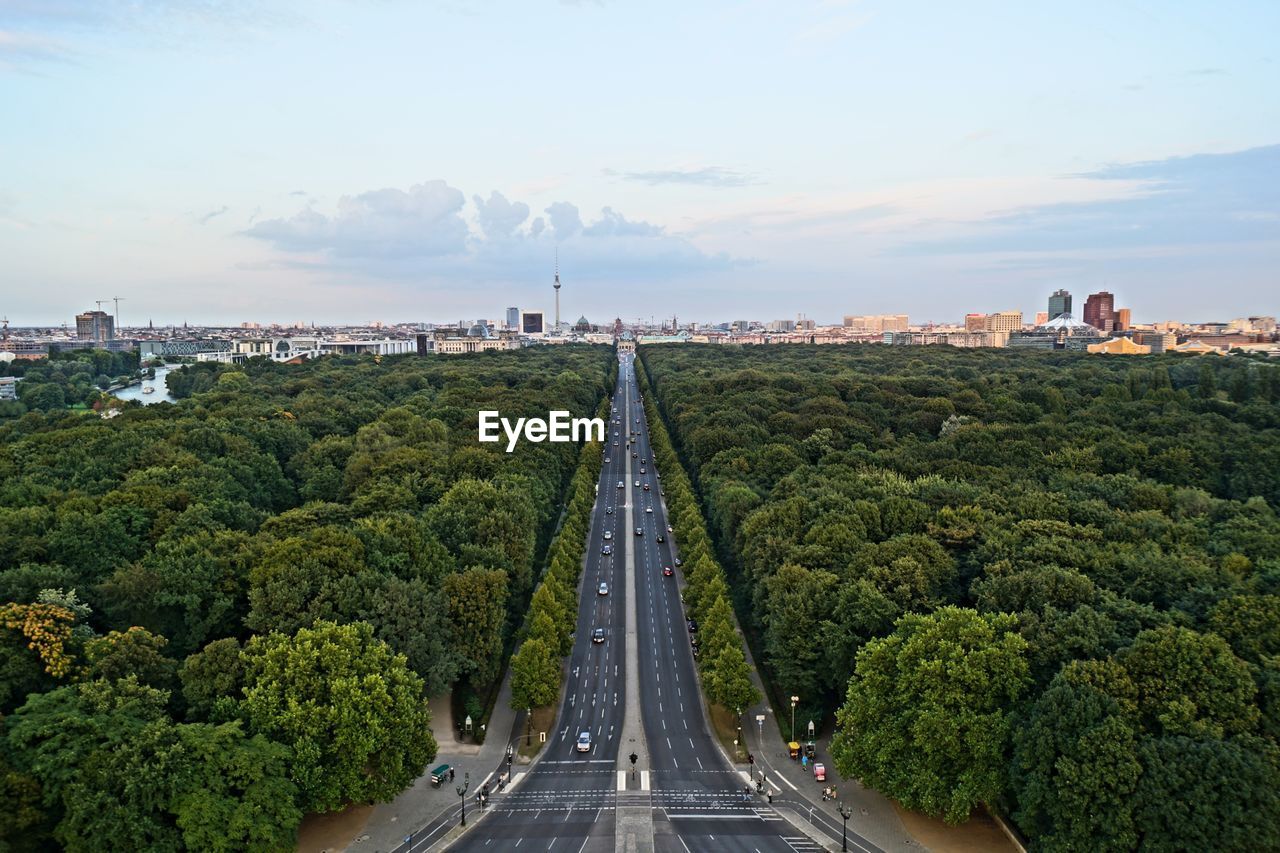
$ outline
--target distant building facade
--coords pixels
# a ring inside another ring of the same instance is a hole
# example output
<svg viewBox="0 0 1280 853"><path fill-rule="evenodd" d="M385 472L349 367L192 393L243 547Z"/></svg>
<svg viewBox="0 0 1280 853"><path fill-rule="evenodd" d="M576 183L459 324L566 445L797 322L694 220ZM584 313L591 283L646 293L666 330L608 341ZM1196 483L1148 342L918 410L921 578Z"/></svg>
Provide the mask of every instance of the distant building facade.
<svg viewBox="0 0 1280 853"><path fill-rule="evenodd" d="M520 333L528 335L540 335L545 333L545 328L544 313L540 311L525 311L521 313L520 328Z"/></svg>
<svg viewBox="0 0 1280 853"><path fill-rule="evenodd" d="M1023 323L1023 315L1021 311L1004 311L986 315L986 331L993 332L1002 332L1009 333L1021 330Z"/></svg>
<svg viewBox="0 0 1280 853"><path fill-rule="evenodd" d="M507 307L506 314L506 325L510 330L514 330L518 329L520 321L520 313L518 307Z"/></svg>
<svg viewBox="0 0 1280 853"><path fill-rule="evenodd" d="M1063 314L1072 314L1072 297L1070 293L1064 289L1059 289L1050 295L1048 302L1048 317L1046 321L1055 319Z"/></svg>
<svg viewBox="0 0 1280 853"><path fill-rule="evenodd" d="M1115 320L1114 296L1110 292L1102 291L1088 296L1084 307L1083 318L1084 323L1104 332L1113 331Z"/></svg>
<svg viewBox="0 0 1280 853"><path fill-rule="evenodd" d="M102 342L111 340L115 338L114 320L112 316L100 310L86 312L76 315L77 339Z"/></svg>

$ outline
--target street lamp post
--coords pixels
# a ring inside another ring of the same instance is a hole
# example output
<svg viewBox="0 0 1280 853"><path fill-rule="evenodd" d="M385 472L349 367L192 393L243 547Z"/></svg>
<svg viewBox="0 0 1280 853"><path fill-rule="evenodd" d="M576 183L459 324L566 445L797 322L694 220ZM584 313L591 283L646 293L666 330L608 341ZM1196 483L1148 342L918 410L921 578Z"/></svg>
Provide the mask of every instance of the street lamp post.
<svg viewBox="0 0 1280 853"><path fill-rule="evenodd" d="M847 821L852 815L852 809L846 806L842 803L838 808L838 812L841 816L843 820L842 827L842 851L847 851Z"/></svg>
<svg viewBox="0 0 1280 853"><path fill-rule="evenodd" d="M469 772L464 774L464 783L460 785L456 785L455 788L461 800L461 826L466 827L465 800L469 787Z"/></svg>
<svg viewBox="0 0 1280 853"><path fill-rule="evenodd" d="M527 725L527 746L531 746L532 718L532 709L530 707L526 709Z"/></svg>
<svg viewBox="0 0 1280 853"><path fill-rule="evenodd" d="M790 698L791 710L791 741L795 743L795 711L799 701L800 701L800 697L796 695L792 695Z"/></svg>

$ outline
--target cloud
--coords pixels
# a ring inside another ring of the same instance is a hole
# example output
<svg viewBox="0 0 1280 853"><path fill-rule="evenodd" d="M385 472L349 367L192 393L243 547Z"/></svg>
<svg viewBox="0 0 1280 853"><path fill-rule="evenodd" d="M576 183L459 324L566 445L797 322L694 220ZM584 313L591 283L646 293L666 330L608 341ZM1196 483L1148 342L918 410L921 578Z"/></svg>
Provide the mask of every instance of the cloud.
<svg viewBox="0 0 1280 853"><path fill-rule="evenodd" d="M340 198L336 214L328 216L307 207L287 219L269 219L256 223L244 234L272 243L276 248L293 252L322 251L338 257L428 257L463 253L470 230L460 215L465 199L462 193L438 179L413 186L408 191L386 188Z"/></svg>
<svg viewBox="0 0 1280 853"><path fill-rule="evenodd" d="M611 176L619 176L626 180L652 185L677 184L719 187L732 187L745 186L760 183L754 175L735 171L717 166L711 166L698 169L684 170L660 170L622 173L609 169L604 170L604 174Z"/></svg>
<svg viewBox="0 0 1280 853"><path fill-rule="evenodd" d="M558 241L569 239L582 230L582 223L578 209L575 205L567 202L555 202L544 211L547 215L553 238Z"/></svg>
<svg viewBox="0 0 1280 853"><path fill-rule="evenodd" d="M487 198L472 196L478 229L471 228L463 217L464 193L437 179L413 186L409 190L381 189L341 198L335 211L325 212L309 204L289 216L258 221L239 234L269 244L284 255L265 262L279 268L359 274L418 283L429 280L491 283L527 279L548 269L554 249L559 249L563 267L579 280L635 281L709 270L724 270L747 262L724 254L707 254L682 235L671 234L659 225L629 218L611 207L604 207L597 218L585 224L577 206L564 200L547 206L544 215L529 220L529 206L495 191Z"/></svg>
<svg viewBox="0 0 1280 853"><path fill-rule="evenodd" d="M1224 154L1204 154L1154 161L1112 165L1068 178L1073 181L1104 185L1113 182L1119 185L1113 198L1022 207L961 225L965 233L909 243L897 250L906 254L952 254L986 252L1053 252L1123 250L1142 248L1204 246L1280 241L1272 214L1280 207L1280 144Z"/></svg>
<svg viewBox="0 0 1280 853"><path fill-rule="evenodd" d="M63 44L55 40L12 30L0 29L0 72L17 70L21 67L33 64L70 61L71 53Z"/></svg>
<svg viewBox="0 0 1280 853"><path fill-rule="evenodd" d="M1214 76L1225 75L1228 73L1225 69L1216 67L1202 67L1204 68L1191 69L1187 73L1194 76Z"/></svg>
<svg viewBox="0 0 1280 853"><path fill-rule="evenodd" d="M487 237L494 238L507 237L528 218L530 211L528 205L522 202L510 203L500 192L492 191L487 202L478 195L473 196L481 229Z"/></svg>
<svg viewBox="0 0 1280 853"><path fill-rule="evenodd" d="M221 208L209 212L201 216L196 220L202 225L206 224L213 219L229 211L229 207L224 204Z"/></svg>

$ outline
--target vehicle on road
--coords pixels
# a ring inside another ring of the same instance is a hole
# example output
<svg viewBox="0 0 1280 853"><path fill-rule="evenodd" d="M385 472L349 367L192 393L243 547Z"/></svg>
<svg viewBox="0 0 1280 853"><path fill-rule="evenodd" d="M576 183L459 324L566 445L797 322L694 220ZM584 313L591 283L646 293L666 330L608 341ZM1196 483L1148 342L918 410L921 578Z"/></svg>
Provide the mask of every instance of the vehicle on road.
<svg viewBox="0 0 1280 853"><path fill-rule="evenodd" d="M606 530L603 534L603 540L612 540L612 531Z"/></svg>
<svg viewBox="0 0 1280 853"><path fill-rule="evenodd" d="M619 442L615 440L613 443L614 448L619 446Z"/></svg>
<svg viewBox="0 0 1280 853"><path fill-rule="evenodd" d="M643 490L645 491L649 491L651 489L650 488L649 484L645 483L643 486Z"/></svg>
<svg viewBox="0 0 1280 853"><path fill-rule="evenodd" d="M641 461L642 464L647 464L647 456L646 458L642 458Z"/></svg>
<svg viewBox="0 0 1280 853"><path fill-rule="evenodd" d="M609 590L607 582L601 582L598 587L598 595L602 596L606 596L609 594Z"/></svg>
<svg viewBox="0 0 1280 853"><path fill-rule="evenodd" d="M678 558L674 558L673 562L676 567L678 567L682 566L682 561Z"/></svg>
<svg viewBox="0 0 1280 853"><path fill-rule="evenodd" d="M695 619L689 619L687 624L689 632L694 634L698 629L698 625Z"/></svg>
<svg viewBox="0 0 1280 853"><path fill-rule="evenodd" d="M665 542L665 538L660 532L656 537L656 542L661 543Z"/></svg>
<svg viewBox="0 0 1280 853"><path fill-rule="evenodd" d="M617 488L624 488L624 482L622 481L618 481L617 484Z"/></svg>
<svg viewBox="0 0 1280 853"><path fill-rule="evenodd" d="M813 774L816 782L826 782L826 774L825 765L820 762L813 763Z"/></svg>
<svg viewBox="0 0 1280 853"><path fill-rule="evenodd" d="M451 770L450 764L440 764L431 771L431 783L434 787L438 787L449 778Z"/></svg>
<svg viewBox="0 0 1280 853"><path fill-rule="evenodd" d="M667 526L667 531L669 532L673 532L673 526L669 524Z"/></svg>
<svg viewBox="0 0 1280 853"><path fill-rule="evenodd" d="M604 643L605 639L605 632L602 627L598 627L593 630L592 637L592 642L596 644Z"/></svg>
<svg viewBox="0 0 1280 853"><path fill-rule="evenodd" d="M603 463L607 464L611 463L611 458L606 456Z"/></svg>
<svg viewBox="0 0 1280 853"><path fill-rule="evenodd" d="M583 731L578 736L576 748L578 752L590 752L591 748L591 737L589 731Z"/></svg>
<svg viewBox="0 0 1280 853"><path fill-rule="evenodd" d="M613 507L607 507L606 510L606 514L608 515L612 515L614 510L613 511Z"/></svg>
<svg viewBox="0 0 1280 853"><path fill-rule="evenodd" d="M674 569L670 566L664 566L662 572L664 576L669 577L674 576Z"/></svg>
<svg viewBox="0 0 1280 853"><path fill-rule="evenodd" d="M647 473L645 468L642 467L640 471L640 474L643 475Z"/></svg>
<svg viewBox="0 0 1280 853"><path fill-rule="evenodd" d="M633 451L632 453L632 457L637 459L638 455L637 453Z"/></svg>
<svg viewBox="0 0 1280 853"><path fill-rule="evenodd" d="M601 553L606 556L611 555L612 551L611 545L607 544L603 545Z"/></svg>
<svg viewBox="0 0 1280 853"><path fill-rule="evenodd" d="M643 529L640 527L636 527L635 530L635 535L638 536L642 536L643 534Z"/></svg>
<svg viewBox="0 0 1280 853"><path fill-rule="evenodd" d="M647 507L646 506L645 512L648 513L652 513L653 511L652 507L651 506Z"/></svg>
<svg viewBox="0 0 1280 853"><path fill-rule="evenodd" d="M635 486L638 487L641 485L640 481L638 480L635 481Z"/></svg>

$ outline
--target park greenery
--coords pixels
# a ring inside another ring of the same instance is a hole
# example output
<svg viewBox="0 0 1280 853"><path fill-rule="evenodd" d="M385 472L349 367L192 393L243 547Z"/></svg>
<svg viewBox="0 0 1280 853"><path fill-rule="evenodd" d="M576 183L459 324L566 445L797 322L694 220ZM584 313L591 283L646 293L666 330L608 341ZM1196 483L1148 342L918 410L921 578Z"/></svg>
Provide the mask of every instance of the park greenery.
<svg viewBox="0 0 1280 853"><path fill-rule="evenodd" d="M687 345L640 348L656 445L660 416L699 498L672 511L677 519L704 513L726 577L688 565L691 607L709 621L704 595L730 591L777 707L800 695L803 716L835 718L834 764L910 807L960 822L982 803L1010 815L1037 850L1276 849L1280 840L1280 366L1245 356L1108 358L1069 353L800 346L745 348ZM663 465L670 502L678 469ZM685 553L700 540L685 532Z"/></svg>
<svg viewBox="0 0 1280 853"><path fill-rule="evenodd" d="M0 376L14 376L20 379L16 387L18 399L0 401L0 423L7 419L19 417L29 411L48 412L72 407L93 408L102 404L107 399L103 393L111 387L131 381L141 376L137 351L110 352L101 348L52 352L46 357L34 360L18 359L8 362L0 360Z"/></svg>
<svg viewBox="0 0 1280 853"><path fill-rule="evenodd" d="M549 347L452 359L332 357L295 367L256 359L243 366L196 364L168 375L177 404L123 405L114 419L50 405L0 423L0 802L0 850L292 850L302 815L390 799L414 780L435 756L426 697L451 691L483 720L527 608L567 494L581 504L581 449L571 444L521 443L513 453L475 441L479 408L544 418L549 408L592 413L610 389L613 352L603 347ZM559 566L571 547L567 543L550 557Z"/></svg>

